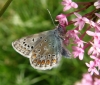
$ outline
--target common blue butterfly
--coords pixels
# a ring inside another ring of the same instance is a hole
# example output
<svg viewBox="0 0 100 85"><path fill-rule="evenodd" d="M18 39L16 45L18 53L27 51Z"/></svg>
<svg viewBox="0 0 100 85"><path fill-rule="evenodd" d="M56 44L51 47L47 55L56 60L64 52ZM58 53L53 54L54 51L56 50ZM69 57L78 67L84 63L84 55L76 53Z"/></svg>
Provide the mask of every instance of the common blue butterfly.
<svg viewBox="0 0 100 85"><path fill-rule="evenodd" d="M56 67L59 63L60 60L62 56L69 57L71 57L71 53L65 48L63 42L65 34L65 32L63 28L63 26L59 25L55 28L55 29L43 32L36 34L35 34L28 36L24 37L13 42L12 45L15 50L22 55L28 58L29 58L31 66L36 69L43 70L52 69L50 68Z"/></svg>

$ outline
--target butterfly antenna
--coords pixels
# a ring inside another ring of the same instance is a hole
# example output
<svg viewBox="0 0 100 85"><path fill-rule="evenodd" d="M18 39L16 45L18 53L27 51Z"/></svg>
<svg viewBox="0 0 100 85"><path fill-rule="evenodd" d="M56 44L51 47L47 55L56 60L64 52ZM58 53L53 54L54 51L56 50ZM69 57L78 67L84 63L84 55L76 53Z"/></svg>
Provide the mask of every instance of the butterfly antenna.
<svg viewBox="0 0 100 85"><path fill-rule="evenodd" d="M53 23L55 27L56 27L56 26L53 19L49 10L47 9L48 12Z"/></svg>

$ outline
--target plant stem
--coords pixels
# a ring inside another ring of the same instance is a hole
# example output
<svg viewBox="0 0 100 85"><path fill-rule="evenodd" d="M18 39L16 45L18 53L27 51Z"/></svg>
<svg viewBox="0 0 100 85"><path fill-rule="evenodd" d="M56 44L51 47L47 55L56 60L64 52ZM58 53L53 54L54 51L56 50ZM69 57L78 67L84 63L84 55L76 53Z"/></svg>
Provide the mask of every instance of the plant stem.
<svg viewBox="0 0 100 85"><path fill-rule="evenodd" d="M0 17L1 17L10 4L12 1L13 0L7 0L7 1L3 7L0 11Z"/></svg>

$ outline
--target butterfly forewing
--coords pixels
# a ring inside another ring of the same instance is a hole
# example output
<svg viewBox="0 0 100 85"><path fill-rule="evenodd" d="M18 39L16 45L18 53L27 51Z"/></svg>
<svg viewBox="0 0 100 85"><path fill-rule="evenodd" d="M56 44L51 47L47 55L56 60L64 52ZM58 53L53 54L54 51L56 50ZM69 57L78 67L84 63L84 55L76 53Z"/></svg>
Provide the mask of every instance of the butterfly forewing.
<svg viewBox="0 0 100 85"><path fill-rule="evenodd" d="M50 31L52 32L49 31L48 36L46 36L43 40L42 38L41 42L39 42L37 46L32 50L30 60L31 66L37 69L43 70L50 69L57 66L60 60L61 56L61 43L60 38L57 38L54 33L55 32Z"/></svg>
<svg viewBox="0 0 100 85"><path fill-rule="evenodd" d="M15 50L22 55L28 58L30 57L30 53L35 47L39 42L41 42L42 39L45 38L48 32L49 31L47 31L37 34L35 34L28 36L22 38L13 42L12 45Z"/></svg>

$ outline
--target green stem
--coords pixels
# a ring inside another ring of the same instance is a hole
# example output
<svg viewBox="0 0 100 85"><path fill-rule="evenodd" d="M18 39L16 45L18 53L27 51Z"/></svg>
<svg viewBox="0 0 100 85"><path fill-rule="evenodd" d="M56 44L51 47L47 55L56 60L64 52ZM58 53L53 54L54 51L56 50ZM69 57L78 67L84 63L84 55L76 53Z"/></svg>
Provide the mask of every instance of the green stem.
<svg viewBox="0 0 100 85"><path fill-rule="evenodd" d="M12 1L13 0L8 0L0 11L0 18L2 16L5 11Z"/></svg>

